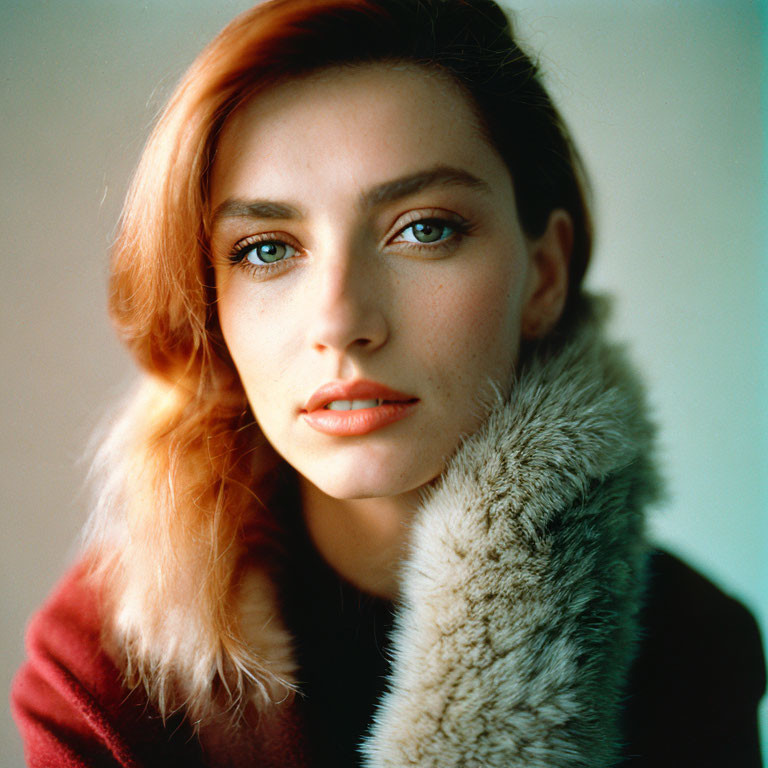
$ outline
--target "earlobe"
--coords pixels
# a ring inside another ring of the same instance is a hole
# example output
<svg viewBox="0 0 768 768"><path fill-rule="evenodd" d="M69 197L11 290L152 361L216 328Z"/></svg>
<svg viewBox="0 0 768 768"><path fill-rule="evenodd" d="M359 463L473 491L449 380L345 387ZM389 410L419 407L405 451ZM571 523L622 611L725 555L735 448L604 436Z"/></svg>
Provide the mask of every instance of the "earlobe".
<svg viewBox="0 0 768 768"><path fill-rule="evenodd" d="M562 314L567 296L570 257L573 244L573 223L570 214L563 209L556 209L551 212L545 232L538 238L530 243L529 249L530 267L530 277L527 296L522 315L521 328L523 339L530 340L544 336L554 327Z"/></svg>

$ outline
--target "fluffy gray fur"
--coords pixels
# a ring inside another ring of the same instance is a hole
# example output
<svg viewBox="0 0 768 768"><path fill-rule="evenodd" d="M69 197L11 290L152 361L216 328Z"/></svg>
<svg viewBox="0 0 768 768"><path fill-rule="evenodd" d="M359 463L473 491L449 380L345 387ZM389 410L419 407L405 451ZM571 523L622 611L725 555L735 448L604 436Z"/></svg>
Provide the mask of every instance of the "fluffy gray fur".
<svg viewBox="0 0 768 768"><path fill-rule="evenodd" d="M658 498L660 485L650 457L654 431L646 413L641 383L620 346L606 342L603 333L604 302L593 297L585 301L566 335L550 339L529 353L509 393L498 392L483 404L489 415L481 429L463 441L436 485L427 492L415 521L404 573L404 591L392 643L393 673L363 749L368 768L438 767L555 768L559 766L610 766L618 759L620 700L627 671L635 653L636 617L642 595L647 548L644 535L644 507Z"/></svg>

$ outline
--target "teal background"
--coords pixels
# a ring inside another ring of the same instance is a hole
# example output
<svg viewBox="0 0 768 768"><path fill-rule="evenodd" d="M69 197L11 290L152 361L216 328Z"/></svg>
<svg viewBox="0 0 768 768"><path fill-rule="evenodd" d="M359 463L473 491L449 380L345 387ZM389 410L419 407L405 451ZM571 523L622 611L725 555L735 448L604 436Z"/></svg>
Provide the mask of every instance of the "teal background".
<svg viewBox="0 0 768 768"><path fill-rule="evenodd" d="M627 340L645 377L660 429L660 453L669 488L669 500L651 516L652 536L750 606L768 637L768 226L766 4L749 1L679 0L530 0L516 5L520 33L537 56L588 164L595 189L598 241L589 285L616 295L613 333ZM105 309L106 255L129 178L155 114L197 52L246 2L181 0L0 0L0 154L1 296L0 459L4 477L0 488L2 611L0 678L5 691L22 658L23 624L76 553L76 537L88 508L82 451L97 420L133 378L133 367L110 332ZM20 744L5 704L0 712L0 765L23 765ZM764 702L760 715L764 743L768 737L768 711Z"/></svg>
<svg viewBox="0 0 768 768"><path fill-rule="evenodd" d="M660 427L660 454L668 483L669 499L650 519L654 540L680 555L750 607L768 637L768 269L766 141L766 5L746 2L553 2L517 6L520 26L539 58L591 171L596 198L598 242L589 284L616 296L614 333L628 342L644 373ZM764 744L768 739L768 710L765 700L759 715Z"/></svg>

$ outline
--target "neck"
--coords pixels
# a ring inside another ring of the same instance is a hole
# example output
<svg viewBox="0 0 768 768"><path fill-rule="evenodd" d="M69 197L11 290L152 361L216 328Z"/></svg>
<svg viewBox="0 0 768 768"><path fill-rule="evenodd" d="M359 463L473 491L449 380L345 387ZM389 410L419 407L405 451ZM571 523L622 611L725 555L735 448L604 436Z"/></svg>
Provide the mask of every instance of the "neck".
<svg viewBox="0 0 768 768"><path fill-rule="evenodd" d="M339 499L329 496L300 475L299 482L303 518L311 540L322 557L335 571L359 589L382 598L393 600L399 595L399 580L398 567L405 553L408 529L418 504L417 491L390 497L355 499Z"/></svg>

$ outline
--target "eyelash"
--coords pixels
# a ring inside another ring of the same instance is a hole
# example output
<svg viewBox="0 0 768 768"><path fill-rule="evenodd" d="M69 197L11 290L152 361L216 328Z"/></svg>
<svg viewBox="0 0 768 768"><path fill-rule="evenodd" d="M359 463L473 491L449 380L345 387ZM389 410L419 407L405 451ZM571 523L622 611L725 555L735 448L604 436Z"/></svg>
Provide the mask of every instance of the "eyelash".
<svg viewBox="0 0 768 768"><path fill-rule="evenodd" d="M422 214L414 214L413 218L401 227L390 242L417 224L432 224L452 230L450 236L432 243L418 243L410 241L405 241L406 246L410 249L427 250L433 251L439 248L453 247L459 244L465 235L470 234L473 229L471 223L462 218L453 218L442 216L426 216ZM285 258L275 262L260 264L253 263L247 259L248 253L256 246L263 243L272 243L285 245L297 251L301 250L286 239L281 239L269 234L250 235L236 243L229 254L229 261L234 264L253 273L265 274L284 269L287 262L291 261L293 257Z"/></svg>

